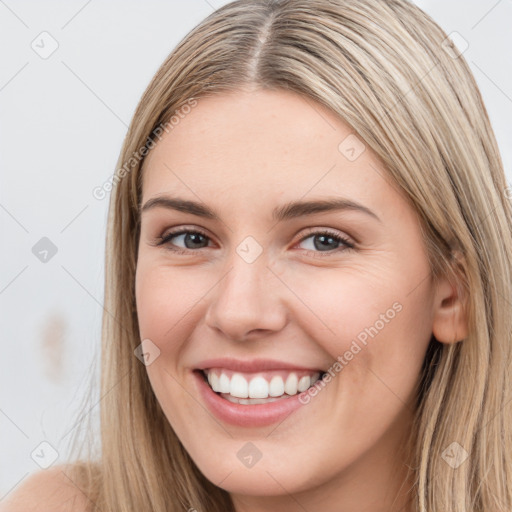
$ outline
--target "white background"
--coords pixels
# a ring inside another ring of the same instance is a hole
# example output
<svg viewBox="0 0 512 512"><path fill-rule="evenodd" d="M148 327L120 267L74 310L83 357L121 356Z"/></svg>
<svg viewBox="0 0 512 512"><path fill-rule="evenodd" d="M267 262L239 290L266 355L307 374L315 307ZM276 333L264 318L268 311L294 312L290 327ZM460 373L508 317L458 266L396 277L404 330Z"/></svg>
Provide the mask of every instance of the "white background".
<svg viewBox="0 0 512 512"><path fill-rule="evenodd" d="M107 199L97 200L92 195L93 188L103 184L114 171L123 138L139 98L162 61L185 34L211 12L227 2L218 0L158 1L28 1L0 0L0 45L2 52L0 71L0 221L2 251L0 255L0 298L2 349L0 360L0 499L31 473L41 469L29 455L45 440L60 454L55 464L66 461L70 429L74 426L99 348L103 287L103 255ZM470 44L464 54L478 81L500 145L509 183L512 175L512 66L510 52L512 45L512 0L416 1L449 33L456 31ZM44 60L30 46L44 30L59 43L56 51ZM32 248L42 237L50 238L58 252L44 264L32 252ZM51 455L51 448L45 444L37 453Z"/></svg>

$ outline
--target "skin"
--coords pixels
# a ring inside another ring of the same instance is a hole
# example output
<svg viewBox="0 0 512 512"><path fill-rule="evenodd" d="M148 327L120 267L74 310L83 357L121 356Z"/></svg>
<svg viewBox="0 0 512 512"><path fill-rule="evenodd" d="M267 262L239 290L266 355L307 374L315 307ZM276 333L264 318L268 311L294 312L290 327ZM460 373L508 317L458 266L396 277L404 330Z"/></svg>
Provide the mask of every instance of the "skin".
<svg viewBox="0 0 512 512"><path fill-rule="evenodd" d="M142 212L136 279L136 297L141 339L151 339L161 353L147 369L150 382L168 420L197 466L210 481L231 493L237 510L246 512L322 510L328 512L408 510L405 457L400 449L411 427L413 392L431 335L446 344L462 339L467 331L460 300L451 282L432 280L417 215L389 179L383 165L369 147L352 162L337 147L353 130L323 106L287 91L241 91L198 100L198 105L160 140L148 156L144 170L142 204L155 197L170 195L201 202L216 211L221 220L206 219L192 214L159 207ZM268 358L326 369L348 350L358 334L376 323L395 303L402 307L314 398L277 425L246 428L223 423L206 409L191 373L200 361L211 357ZM272 209L289 201L333 198L346 197L371 209L381 220L354 210L317 213L277 223L270 218ZM154 243L176 226L205 231L202 248L178 235L163 247ZM263 251L253 263L246 262L235 250L247 236L253 236ZM314 235L326 228L354 242L354 250L333 241L323 251ZM263 457L250 469L242 465L236 454L249 441L256 445ZM186 254L174 253L169 247L188 250Z"/></svg>

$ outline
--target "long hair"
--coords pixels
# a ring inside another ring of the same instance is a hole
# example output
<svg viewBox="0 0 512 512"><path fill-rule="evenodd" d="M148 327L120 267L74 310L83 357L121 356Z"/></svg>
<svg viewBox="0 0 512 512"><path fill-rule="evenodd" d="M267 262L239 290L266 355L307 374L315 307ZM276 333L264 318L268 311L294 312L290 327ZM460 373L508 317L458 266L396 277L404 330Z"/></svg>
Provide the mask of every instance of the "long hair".
<svg viewBox="0 0 512 512"><path fill-rule="evenodd" d="M105 308L102 330L101 397L101 451L99 460L82 461L74 466L76 479L99 511L110 512L203 510L209 512L234 511L230 495L207 480L187 454L165 417L153 393L145 369L133 352L140 344L134 288L139 232L141 181L145 154L157 143L163 130L170 131L201 97L241 90L289 90L330 108L380 157L393 181L419 216L433 277L451 276L466 300L469 335L457 343L441 343L432 336L418 384L416 417L411 435L410 466L414 472L413 504L421 512L512 511L512 425L510 397L512 318L512 215L502 161L483 101L469 67L442 29L427 15L407 0L237 0L216 10L189 33L165 60L142 96L127 133L117 165L109 207L105 267ZM468 457L459 465L447 463L449 450Z"/></svg>

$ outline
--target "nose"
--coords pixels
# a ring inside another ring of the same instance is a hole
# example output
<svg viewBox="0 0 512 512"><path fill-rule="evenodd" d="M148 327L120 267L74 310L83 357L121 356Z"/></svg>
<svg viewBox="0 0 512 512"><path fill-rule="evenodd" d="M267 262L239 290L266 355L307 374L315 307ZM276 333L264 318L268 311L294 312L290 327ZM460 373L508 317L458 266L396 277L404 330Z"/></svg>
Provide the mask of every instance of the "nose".
<svg viewBox="0 0 512 512"><path fill-rule="evenodd" d="M281 329L287 324L287 316L284 303L281 296L284 292L282 284L267 266L267 260L261 255L256 261L249 263L245 261L235 253L231 259L229 269L210 295L210 302L205 317L206 324L211 328L221 333L226 337L235 341L246 341L268 335Z"/></svg>

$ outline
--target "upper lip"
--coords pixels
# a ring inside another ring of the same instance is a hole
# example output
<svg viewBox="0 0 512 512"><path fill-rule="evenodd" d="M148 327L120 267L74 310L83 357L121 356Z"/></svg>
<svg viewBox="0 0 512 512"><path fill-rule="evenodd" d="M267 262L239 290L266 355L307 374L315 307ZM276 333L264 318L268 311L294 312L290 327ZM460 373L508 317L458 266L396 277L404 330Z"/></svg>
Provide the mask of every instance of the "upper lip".
<svg viewBox="0 0 512 512"><path fill-rule="evenodd" d="M322 369L288 362L270 359L257 359L245 360L230 358L218 358L214 359L210 359L200 362L196 368L196 369L201 370L212 368L222 368L242 372L259 372L277 370L289 370L312 371L318 371L323 372Z"/></svg>

